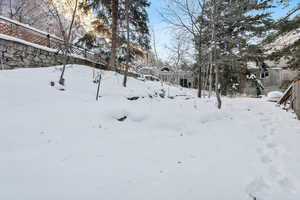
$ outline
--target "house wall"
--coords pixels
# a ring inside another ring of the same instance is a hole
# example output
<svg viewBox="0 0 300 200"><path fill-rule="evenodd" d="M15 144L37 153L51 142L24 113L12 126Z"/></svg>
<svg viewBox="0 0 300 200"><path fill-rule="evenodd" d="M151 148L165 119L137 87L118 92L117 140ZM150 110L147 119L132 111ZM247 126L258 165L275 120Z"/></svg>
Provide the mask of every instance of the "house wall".
<svg viewBox="0 0 300 200"><path fill-rule="evenodd" d="M269 76L265 78L261 78L261 74L259 70L252 71L256 76L258 78L261 80L265 88L265 94L266 94L271 91L280 90L280 87L284 81L292 81L297 75L298 73L299 72L286 69L275 68L271 69L273 68L269 69L268 68ZM256 93L256 89L254 84L250 81L246 81L244 89L243 90L242 89L243 93L250 95L255 95Z"/></svg>
<svg viewBox="0 0 300 200"><path fill-rule="evenodd" d="M262 78L263 84L267 87L280 87L284 81L291 81L296 77L298 73L296 71L281 69L269 69L269 76L263 79Z"/></svg>
<svg viewBox="0 0 300 200"><path fill-rule="evenodd" d="M281 81L290 80L292 80L296 78L298 74L298 73L297 71L287 70L282 70L280 74L280 77Z"/></svg>
<svg viewBox="0 0 300 200"><path fill-rule="evenodd" d="M178 85L181 85L181 80L186 80L188 88L189 87L195 87L195 82L193 74L189 72L171 72L159 71L158 74L158 76L162 81L167 82Z"/></svg>
<svg viewBox="0 0 300 200"><path fill-rule="evenodd" d="M268 72L269 72L269 76L265 78L263 78L261 79L264 86L266 87L270 87L275 86L279 88L281 84L282 80L280 78L281 70L279 69L269 69ZM260 77L260 73L259 76L257 77Z"/></svg>

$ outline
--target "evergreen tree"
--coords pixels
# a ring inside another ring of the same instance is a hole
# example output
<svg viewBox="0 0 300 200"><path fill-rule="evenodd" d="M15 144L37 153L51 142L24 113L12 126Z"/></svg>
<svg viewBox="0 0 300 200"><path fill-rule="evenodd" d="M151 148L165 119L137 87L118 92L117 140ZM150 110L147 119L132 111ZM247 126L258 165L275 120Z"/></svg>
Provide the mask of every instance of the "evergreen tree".
<svg viewBox="0 0 300 200"><path fill-rule="evenodd" d="M264 40L262 44L266 46L271 46L270 49L273 52L269 55L267 55L267 59L273 60L274 61L278 61L281 59L285 60L288 68L295 69L299 69L300 63L300 37L297 38L292 42L278 46L278 44L276 44L276 40L282 37L284 38L287 37L295 37L294 33L295 34L297 34L300 27L300 16L298 12L300 11L300 3L298 3L294 8L287 13L287 15L282 18L278 20L276 29L268 38ZM289 17L293 15L296 15L292 18Z"/></svg>
<svg viewBox="0 0 300 200"><path fill-rule="evenodd" d="M119 0L86 0L81 4L81 8L87 10L92 9L96 11L97 13L98 18L104 22L105 24L109 24L111 28L111 41L112 39L111 49L110 66L111 68L116 70L117 69L116 64L116 57L118 38L118 33L117 35L118 29L119 9Z"/></svg>
<svg viewBox="0 0 300 200"><path fill-rule="evenodd" d="M84 9L93 9L97 11L97 17L103 22L111 27L112 42L111 47L111 67L116 70L115 64L116 60L122 63L127 60L125 54L129 54L129 51L126 49L133 49L133 46L149 50L150 46L150 37L148 25L149 21L148 14L146 8L150 6L149 0L128 0L128 20L130 32L129 37L131 38L127 38L126 13L126 0L86 0L84 4L80 5ZM127 56L132 59L134 56L134 54L141 53L141 51L133 50L131 52L132 55ZM125 48L124 45L128 39L130 42L130 48ZM100 30L104 27L102 26L97 27L97 31L102 31ZM105 28L103 30L107 31Z"/></svg>
<svg viewBox="0 0 300 200"><path fill-rule="evenodd" d="M228 77L222 77L224 76L226 70L232 70L237 72L241 72L246 65L247 61L258 58L253 56L254 49L258 50L259 49L255 43L255 40L265 37L274 26L275 22L272 18L272 14L270 10L272 8L276 5L286 3L281 1L277 2L270 0L208 0L206 3L206 10L202 20L205 26L202 37L202 41L203 45L207 46L207 51L209 51L211 60L210 71L213 72L212 68L214 68L215 79L215 90L217 94L219 102L218 107L221 107L221 102L218 94L219 92L219 80L228 79ZM224 80L223 83L227 84ZM239 68L234 70L234 68Z"/></svg>
<svg viewBox="0 0 300 200"><path fill-rule="evenodd" d="M129 65L132 65L135 57L138 56L143 56L143 52L138 49L142 49L148 51L150 48L150 33L148 23L149 25L149 19L148 14L146 8L150 6L149 0L120 0L120 31L121 45L122 49L119 58L119 62L125 64L123 86L126 87L128 71L129 69Z"/></svg>

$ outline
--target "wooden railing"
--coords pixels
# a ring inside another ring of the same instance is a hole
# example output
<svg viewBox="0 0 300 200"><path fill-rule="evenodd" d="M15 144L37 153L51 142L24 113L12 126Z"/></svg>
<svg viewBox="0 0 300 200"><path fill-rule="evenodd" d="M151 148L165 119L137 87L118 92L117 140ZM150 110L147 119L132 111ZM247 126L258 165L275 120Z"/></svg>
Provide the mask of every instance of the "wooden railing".
<svg viewBox="0 0 300 200"><path fill-rule="evenodd" d="M281 98L277 103L280 105L285 105L289 104L289 107L285 107L285 109L293 109L296 114L299 120L300 118L300 81L295 79L285 92Z"/></svg>
<svg viewBox="0 0 300 200"><path fill-rule="evenodd" d="M17 38L28 42L47 47L54 49L55 49L59 52L62 48L64 43L64 40L54 35L50 34L29 26L4 17L0 16L0 34L2 34ZM88 60L92 62L104 65L108 65L107 64L106 60L101 57L100 55L93 52L89 50L73 45L72 44L71 50L71 54L72 52L73 56L77 56L80 58Z"/></svg>

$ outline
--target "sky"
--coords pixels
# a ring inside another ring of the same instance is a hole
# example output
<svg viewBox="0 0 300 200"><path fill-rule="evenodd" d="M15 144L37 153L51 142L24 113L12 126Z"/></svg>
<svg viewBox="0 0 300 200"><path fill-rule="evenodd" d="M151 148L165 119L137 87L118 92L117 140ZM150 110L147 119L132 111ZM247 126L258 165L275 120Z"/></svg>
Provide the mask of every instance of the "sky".
<svg viewBox="0 0 300 200"><path fill-rule="evenodd" d="M169 45L172 41L172 34L168 25L162 21L159 12L162 8L166 6L167 2L167 0L150 0L151 4L151 5L148 11L149 12L150 24L152 29L154 30L156 39L156 44L159 58L163 60L167 60L169 57L170 52L169 51L166 47L166 45ZM292 0L289 7L287 8L277 8L273 9L274 15L273 13L274 18L279 18L285 15L285 13L298 3L300 3L300 0Z"/></svg>
<svg viewBox="0 0 300 200"><path fill-rule="evenodd" d="M162 21L159 11L166 5L166 0L150 0L151 4L149 11L150 24L151 28L155 33L156 41L156 45L159 56L162 60L166 60L168 57L168 53L169 53L166 47L164 46L168 45L171 41L171 34L168 28L168 25Z"/></svg>

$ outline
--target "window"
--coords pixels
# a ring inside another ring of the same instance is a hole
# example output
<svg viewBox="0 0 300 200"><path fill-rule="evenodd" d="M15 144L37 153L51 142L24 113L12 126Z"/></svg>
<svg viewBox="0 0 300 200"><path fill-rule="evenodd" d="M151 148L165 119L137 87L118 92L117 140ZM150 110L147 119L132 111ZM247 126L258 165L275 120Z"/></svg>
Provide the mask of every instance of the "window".
<svg viewBox="0 0 300 200"><path fill-rule="evenodd" d="M269 72L268 71L265 71L261 72L261 76L260 74L261 79L265 79L265 78L269 77Z"/></svg>

